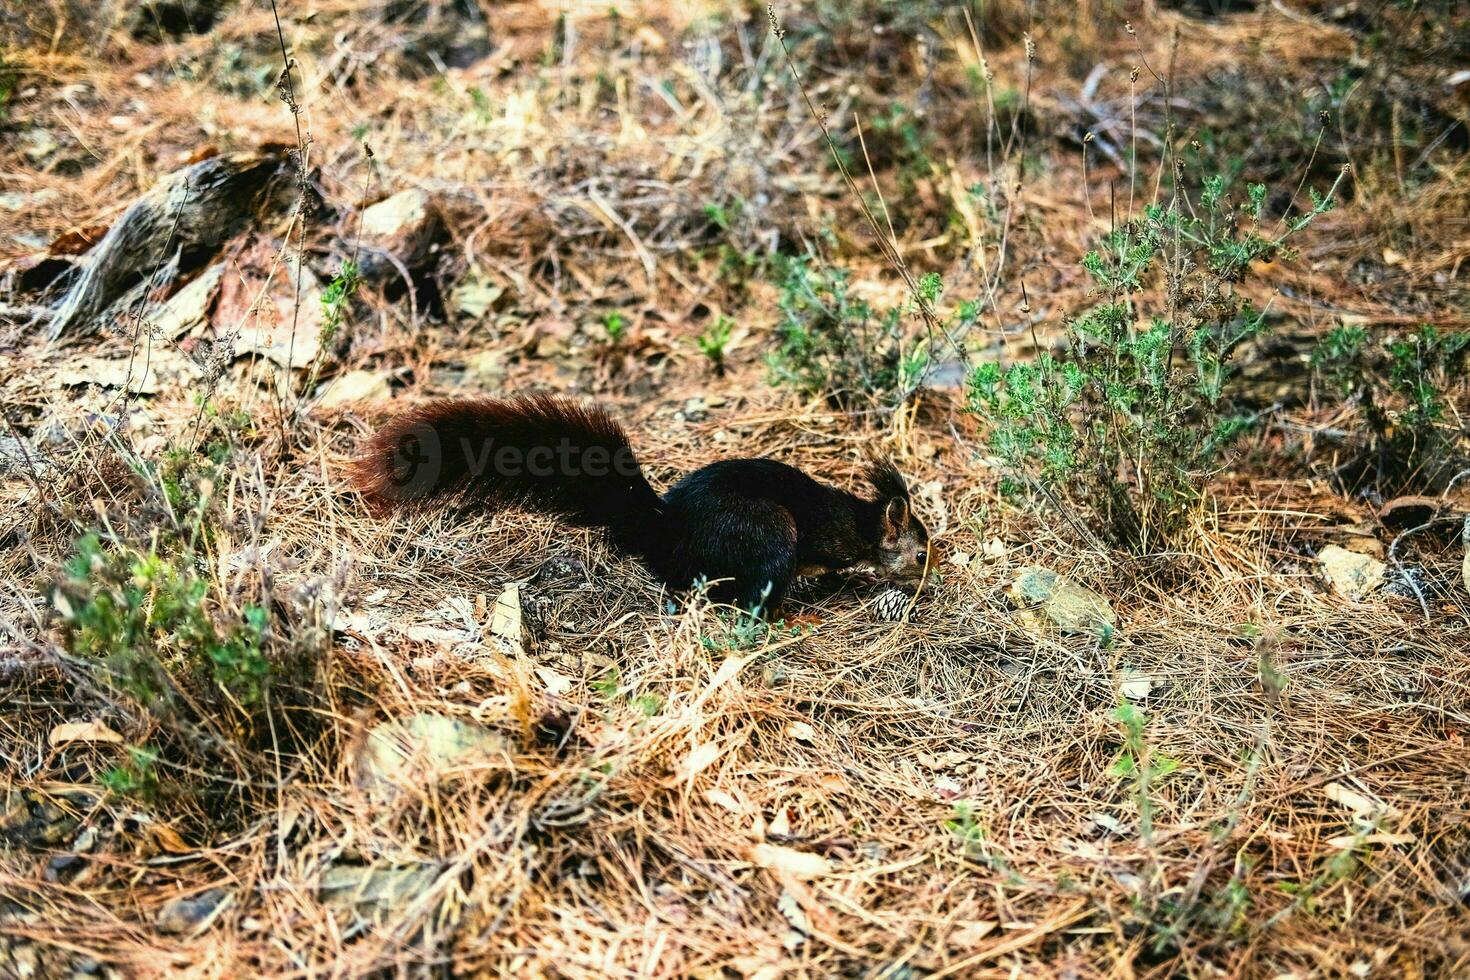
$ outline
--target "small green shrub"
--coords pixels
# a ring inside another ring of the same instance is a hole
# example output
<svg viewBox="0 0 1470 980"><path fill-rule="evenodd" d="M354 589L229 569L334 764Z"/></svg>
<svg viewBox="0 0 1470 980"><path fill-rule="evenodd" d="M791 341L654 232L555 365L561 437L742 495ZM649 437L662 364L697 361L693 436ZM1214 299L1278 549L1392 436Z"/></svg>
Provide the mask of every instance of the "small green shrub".
<svg viewBox="0 0 1470 980"><path fill-rule="evenodd" d="M56 593L56 606L61 615L64 644L71 656L101 665L100 676L112 687L155 714L168 715L177 709L180 697L221 692L228 702L245 710L261 703L272 670L265 648L269 616L260 606L246 606L236 615L222 614L210 595L210 583L192 568L152 551L139 551L123 546L105 547L96 533L81 537Z"/></svg>
<svg viewBox="0 0 1470 980"><path fill-rule="evenodd" d="M725 360L728 346L732 338L733 330L733 323L728 317L721 315L709 326L695 339L700 350L710 361L717 375L723 376L725 368Z"/></svg>
<svg viewBox="0 0 1470 980"><path fill-rule="evenodd" d="M1427 324L1409 333L1374 336L1363 326L1341 326L1326 334L1312 355L1313 368L1320 382L1333 394L1359 407L1365 430L1351 437L1357 448L1353 464L1338 471L1347 476L1346 483L1368 482L1381 492L1394 493L1412 490L1438 491L1446 479L1465 463L1448 412L1457 393L1463 395L1465 370L1470 359L1470 333L1442 333Z"/></svg>
<svg viewBox="0 0 1470 980"><path fill-rule="evenodd" d="M613 311L604 315L601 320L608 343L616 346L626 335L627 324L621 312Z"/></svg>
<svg viewBox="0 0 1470 980"><path fill-rule="evenodd" d="M158 784L155 766L159 754L150 748L129 746L126 751L126 759L103 773L100 778L100 783L112 795L150 800L156 796Z"/></svg>
<svg viewBox="0 0 1470 980"><path fill-rule="evenodd" d="M1065 322L1063 352L1006 367L994 362L980 364L971 375L969 408L990 422L989 446L1010 471L1009 488L1020 490L1016 477L1049 485L1099 518L1095 523L1112 543L1141 553L1175 539L1225 449L1249 422L1231 411L1227 390L1238 348L1265 328L1265 318L1235 290L1253 261L1283 255L1287 239L1331 207L1332 195L1312 197L1312 208L1268 233L1262 224L1267 188L1253 184L1240 202L1230 201L1223 177L1206 178L1197 200L1146 206L1143 214L1111 231L1081 262L1102 302Z"/></svg>
<svg viewBox="0 0 1470 980"><path fill-rule="evenodd" d="M353 260L345 260L336 275L321 294L322 317L319 340L323 349L330 346L345 320L351 299L356 292L361 280L359 267Z"/></svg>
<svg viewBox="0 0 1470 980"><path fill-rule="evenodd" d="M1108 774L1129 784L1129 793L1139 815L1139 835L1146 842L1151 841L1153 830L1153 815L1155 807L1153 789L1156 783L1178 768L1177 760L1152 750L1146 738L1147 716L1125 699L1113 715L1123 730L1123 745Z"/></svg>
<svg viewBox="0 0 1470 980"><path fill-rule="evenodd" d="M862 400L892 405L902 402L922 381L929 365L928 339L908 329L912 305L879 309L850 292L850 273L845 269L817 264L811 256L777 258L782 317L776 328L777 349L767 357L773 380L808 394L824 394L835 406L847 408ZM932 273L919 282L919 295L931 305L941 292L942 282ZM956 316L975 318L977 307L967 303Z"/></svg>

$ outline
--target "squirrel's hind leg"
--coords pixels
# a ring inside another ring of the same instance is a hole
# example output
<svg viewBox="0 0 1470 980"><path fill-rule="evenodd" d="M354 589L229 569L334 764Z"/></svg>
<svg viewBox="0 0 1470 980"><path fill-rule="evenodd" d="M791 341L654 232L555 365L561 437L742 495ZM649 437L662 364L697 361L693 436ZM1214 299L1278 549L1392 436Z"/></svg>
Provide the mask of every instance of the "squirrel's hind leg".
<svg viewBox="0 0 1470 980"><path fill-rule="evenodd" d="M769 618L785 599L796 571L797 537L795 522L788 509L770 501L739 498L708 501L711 505L702 516L709 518L691 527L691 539L699 544L700 552L692 561L699 573L711 580L727 579L728 592L739 607Z"/></svg>
<svg viewBox="0 0 1470 980"><path fill-rule="evenodd" d="M787 556L784 560L774 555L759 565L749 574L743 574L736 580L737 603L741 608L769 619L777 618L791 584L793 572L791 559Z"/></svg>

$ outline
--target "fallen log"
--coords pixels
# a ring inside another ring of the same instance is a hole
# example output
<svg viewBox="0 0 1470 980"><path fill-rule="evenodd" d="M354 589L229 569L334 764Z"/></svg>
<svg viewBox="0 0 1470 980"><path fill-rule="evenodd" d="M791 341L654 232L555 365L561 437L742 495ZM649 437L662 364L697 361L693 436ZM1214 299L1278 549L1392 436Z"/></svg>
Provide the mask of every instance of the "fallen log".
<svg viewBox="0 0 1470 980"><path fill-rule="evenodd" d="M47 334L53 341L64 334L94 330L115 302L174 256L187 256L196 267L252 223L263 223L288 212L294 199L294 170L288 149L269 147L260 152L213 156L170 175L126 210L88 255L77 278L56 305Z"/></svg>

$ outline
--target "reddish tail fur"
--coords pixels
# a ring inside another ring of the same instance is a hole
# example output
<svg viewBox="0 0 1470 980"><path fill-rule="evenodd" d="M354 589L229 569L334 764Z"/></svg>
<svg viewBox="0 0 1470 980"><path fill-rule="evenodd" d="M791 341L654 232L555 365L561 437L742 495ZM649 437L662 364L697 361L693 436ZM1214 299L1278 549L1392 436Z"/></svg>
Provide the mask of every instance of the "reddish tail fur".
<svg viewBox="0 0 1470 980"><path fill-rule="evenodd" d="M385 508L416 509L448 502L495 508L516 506L556 515L581 526L610 528L618 544L635 553L645 553L646 530L660 509L659 498L644 477L622 427L602 410L544 394L503 399L458 399L433 401L401 413L367 441L352 470L353 483L372 503Z"/></svg>

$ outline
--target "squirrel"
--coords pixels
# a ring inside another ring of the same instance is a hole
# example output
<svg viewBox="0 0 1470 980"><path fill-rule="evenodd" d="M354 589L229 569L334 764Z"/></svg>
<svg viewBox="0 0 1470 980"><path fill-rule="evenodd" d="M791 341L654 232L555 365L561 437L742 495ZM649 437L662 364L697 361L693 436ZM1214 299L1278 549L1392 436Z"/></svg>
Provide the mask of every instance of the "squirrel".
<svg viewBox="0 0 1470 980"><path fill-rule="evenodd" d="M556 516L574 525L607 529L617 550L638 557L660 581L679 590L707 582L711 597L769 617L780 608L795 577L867 569L889 580L921 579L931 558L928 531L913 512L906 482L890 460L870 461L864 475L874 494L864 497L821 483L794 467L769 458L726 459L689 473L660 497L647 480L622 427L604 409L545 394L510 397L439 399L403 411L368 439L351 467L352 484L379 510L418 510L464 505L491 510L513 506Z"/></svg>

